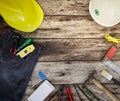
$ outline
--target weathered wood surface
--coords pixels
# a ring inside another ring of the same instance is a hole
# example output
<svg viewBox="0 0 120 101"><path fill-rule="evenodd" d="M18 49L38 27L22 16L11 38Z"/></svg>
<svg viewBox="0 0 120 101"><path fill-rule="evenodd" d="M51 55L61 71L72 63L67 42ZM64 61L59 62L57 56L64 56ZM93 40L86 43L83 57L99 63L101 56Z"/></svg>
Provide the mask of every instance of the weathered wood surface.
<svg viewBox="0 0 120 101"><path fill-rule="evenodd" d="M38 2L42 7L45 13L45 15L61 15L59 16L64 15L89 15L88 7L89 1L90 0L37 0Z"/></svg>
<svg viewBox="0 0 120 101"><path fill-rule="evenodd" d="M119 24L113 27L106 28L99 25L94 22L89 13L88 7L89 3L90 0L37 0L42 7L44 11L45 15L44 20L42 24L39 29L31 33L25 33L18 31L25 37L30 37L34 38L34 41L38 42L41 47L42 45L42 49L41 56L36 66L31 79L28 86L25 97L24 97L23 101L27 101L28 96L30 96L35 89L31 88L31 86L38 77L37 74L40 71L44 72L48 77L49 80L57 87L61 85L62 84L77 84L82 85L89 75L94 69L98 72L93 76L97 79L102 83L112 92L116 95L120 97L120 88L111 81L109 81L104 78L100 75L101 70L104 69L108 70L113 76L119 80L120 80L120 76L102 64L101 61L103 58L105 54L112 44L113 43L108 43L104 38L105 33L110 33L115 37L120 38L120 28ZM94 85L90 82L88 86L97 96L101 98L101 100L99 101L111 101L105 94ZM5 29L9 29L9 27L4 23L3 23L1 19L0 24L0 33L2 33ZM117 60L116 63L120 65L120 61L119 63L120 57L120 53L118 48L118 51L113 60ZM72 88L75 101L78 101L78 98L74 89L75 88ZM83 95L82 96L86 99Z"/></svg>
<svg viewBox="0 0 120 101"><path fill-rule="evenodd" d="M97 79L102 83L114 83L109 81L108 80L101 76L101 74L100 74L103 69L107 70L110 73L117 79L120 80L120 75L114 72L99 61L98 62L96 61L83 61L85 62L79 61L71 61L67 62L38 62L33 73L33 75L29 84L30 87L38 78L38 73L39 71L43 71L48 77L48 79L52 82L50 83L57 84L83 84L85 81L90 75L93 71L94 70L96 70L96 72L94 76ZM120 65L120 62L119 61L115 61L116 64ZM91 80L88 82L91 83Z"/></svg>
<svg viewBox="0 0 120 101"><path fill-rule="evenodd" d="M104 56L109 49L112 45L113 44L109 43L103 39L35 39L34 41L38 42L39 44L42 48L41 56L39 60L40 61L69 61L71 60L76 61L80 61L78 60L83 61L89 60L91 61L95 60L99 61L103 59ZM120 59L119 55L120 55L119 49L118 51L113 59L114 60L118 60Z"/></svg>
<svg viewBox="0 0 120 101"><path fill-rule="evenodd" d="M111 34L116 37L119 37L120 39L120 33L119 35L120 30L120 26L118 25L117 25L113 27L108 27L110 28L99 26L101 25L96 24L90 16L90 15L88 16L45 16L44 20L42 24L39 29L34 32L33 32L30 34L26 33L22 34L26 37L31 36L29 37L38 38L104 38L104 35L107 33Z"/></svg>

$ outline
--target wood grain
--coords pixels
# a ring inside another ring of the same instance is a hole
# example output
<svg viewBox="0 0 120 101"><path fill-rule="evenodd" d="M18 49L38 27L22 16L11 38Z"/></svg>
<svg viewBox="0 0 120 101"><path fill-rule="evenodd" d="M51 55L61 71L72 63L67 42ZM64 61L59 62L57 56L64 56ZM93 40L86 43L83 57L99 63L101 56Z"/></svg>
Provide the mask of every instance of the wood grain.
<svg viewBox="0 0 120 101"><path fill-rule="evenodd" d="M45 16L44 20L42 24L39 29L31 33L24 33L22 34L26 37L41 38L103 38L106 33L111 34L115 37L116 37L120 38L120 33L119 35L120 29L120 28L119 24L113 27L103 27L95 23L90 16Z"/></svg>
<svg viewBox="0 0 120 101"><path fill-rule="evenodd" d="M120 88L111 81L109 81L104 78L100 75L100 72L104 69L105 69L111 73L116 79L120 80L120 75L114 72L110 69L103 65L101 62L105 54L112 44L106 41L105 41L104 37L105 33L107 33L111 34L115 37L120 38L120 28L119 24L113 27L103 27L94 22L89 13L88 7L89 3L90 0L37 0L38 2L42 7L44 11L45 15L42 25L35 31L30 33L25 33L18 31L16 31L20 33L25 37L30 37L34 38L34 41L38 43L42 48L41 57L40 57L38 62L33 73L31 80L29 83L27 91L23 101L27 101L28 96L30 96L35 89L31 88L31 85L39 78L37 73L40 71L44 72L47 75L50 82L54 84L56 88L60 86L62 84L69 84L72 88L75 101L78 101L78 98L74 89L71 84L77 84L82 85L84 82L88 77L93 70L95 70L98 72L93 76L99 81L104 84L103 85L120 98ZM101 100L99 101L110 101L110 99L100 90L94 85L90 81L88 85L88 86ZM2 21L4 20L0 20L0 34L2 34L5 30L10 28L7 24ZM120 53L118 48L118 51L113 60L119 60L114 62L118 64L119 65L120 65L120 61L119 63L120 57ZM84 95L81 96L86 99Z"/></svg>
<svg viewBox="0 0 120 101"><path fill-rule="evenodd" d="M89 4L89 0L37 0L38 2L42 7L44 11L45 15L89 15L88 4Z"/></svg>
<svg viewBox="0 0 120 101"><path fill-rule="evenodd" d="M35 42L40 43L38 44L42 47L41 56L39 60L40 61L73 61L71 60L76 61L83 61L83 60L85 61L90 60L88 61L100 60L98 61L102 60L105 54L109 49L112 45L112 44L107 42L103 39L34 39ZM115 60L120 60L120 53L118 48L118 51L114 58L112 59Z"/></svg>
<svg viewBox="0 0 120 101"><path fill-rule="evenodd" d="M46 74L49 80L54 84L83 84L85 81L90 75L93 71L94 70L96 70L96 74L93 76L102 83L113 83L111 80L111 82L106 79L105 78L100 75L102 74L100 74L103 69L107 70L110 73L117 79L120 80L120 75L114 72L103 64L101 62L97 61L77 61L73 62L69 61L67 62L38 62L33 73L31 80L29 84L30 85L34 84L35 81L39 78L38 76L38 72L41 71ZM120 62L118 61L114 62L117 63L119 66L120 64ZM89 83L88 81L89 85L91 83L91 79Z"/></svg>

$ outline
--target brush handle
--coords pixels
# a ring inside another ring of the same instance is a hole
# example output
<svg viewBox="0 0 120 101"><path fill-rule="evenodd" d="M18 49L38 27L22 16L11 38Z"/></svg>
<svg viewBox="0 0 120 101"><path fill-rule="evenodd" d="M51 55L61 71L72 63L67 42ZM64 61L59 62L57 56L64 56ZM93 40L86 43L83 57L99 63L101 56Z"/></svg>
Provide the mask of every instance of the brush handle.
<svg viewBox="0 0 120 101"><path fill-rule="evenodd" d="M118 85L120 86L120 82L117 80L113 78L112 77L112 81Z"/></svg>
<svg viewBox="0 0 120 101"><path fill-rule="evenodd" d="M114 95L101 84L96 80L94 78L92 81L97 87L103 91L104 91L104 93L110 97L113 101L120 101L120 99L118 98Z"/></svg>

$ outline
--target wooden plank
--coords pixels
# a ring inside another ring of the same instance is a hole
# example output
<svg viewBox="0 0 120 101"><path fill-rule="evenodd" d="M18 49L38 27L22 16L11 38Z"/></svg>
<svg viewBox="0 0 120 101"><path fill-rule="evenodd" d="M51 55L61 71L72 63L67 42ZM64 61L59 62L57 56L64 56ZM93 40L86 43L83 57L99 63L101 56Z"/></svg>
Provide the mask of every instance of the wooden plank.
<svg viewBox="0 0 120 101"><path fill-rule="evenodd" d="M98 61L102 60L105 54L111 46L112 44L107 42L103 39L34 39L35 42L39 43L39 44L42 48L41 56L43 56L39 58L39 61L73 61L71 60L76 61L82 61L91 60L89 61L100 60ZM119 48L117 53L113 59L114 60L120 60L120 56L119 58L120 53Z"/></svg>
<svg viewBox="0 0 120 101"><path fill-rule="evenodd" d="M113 36L118 37L120 37L119 31L120 33L120 28L119 24L113 27L103 27L95 23L90 16L45 16L44 20L42 24L39 29L31 33L24 33L22 34L26 37L41 38L103 38L106 33L113 34Z"/></svg>
<svg viewBox="0 0 120 101"><path fill-rule="evenodd" d="M109 81L108 80L101 76L101 74L100 74L103 69L107 70L110 73L117 79L120 80L120 75L114 72L110 69L101 63L102 62L96 61L78 61L72 62L68 61L70 62L38 62L33 73L31 80L29 84L29 85L33 85L35 81L39 78L38 76L38 72L41 71L46 74L49 80L54 84L75 84L73 83L83 84L85 81L90 75L93 71L94 70L96 70L96 74L93 76L102 83L114 83ZM119 65L120 65L120 62L118 61L115 62ZM90 82L88 83L91 83L91 79Z"/></svg>
<svg viewBox="0 0 120 101"><path fill-rule="evenodd" d="M116 37L120 38L120 33L119 35L120 29L120 28L119 24L113 27L103 27L95 23L90 16L45 16L43 23L38 30L35 31L31 33L24 33L19 31L15 31L21 33L24 37L41 38L103 38L106 32L107 33L113 34L114 37ZM1 23L0 28L0 33L5 32L5 30L9 29L9 26L7 24L3 23Z"/></svg>
<svg viewBox="0 0 120 101"><path fill-rule="evenodd" d="M104 92L100 90L94 85L88 85L88 87L97 97L98 99L99 97L100 101L111 101L109 97L103 93ZM107 88L114 94L120 98L120 91L118 86L111 84L105 84L106 88ZM28 88L24 97L22 101L27 101L27 99L32 93L32 91L33 93L35 89L33 89L29 87ZM79 101L79 99L73 86L74 85L69 85L71 88L74 99L74 101ZM79 90L80 95L85 99L85 101L90 101L88 100L87 99ZM64 98L68 96L67 95L64 89ZM58 89L60 85L53 85L57 88L55 89ZM48 101L49 97L53 95L52 93L45 101ZM56 100L58 99L54 100L54 101L58 101ZM69 100L64 100L67 101ZM80 84L79 86L81 86Z"/></svg>
<svg viewBox="0 0 120 101"><path fill-rule="evenodd" d="M70 62L38 62L33 73L31 80L28 87L24 98L23 101L27 101L27 99L32 93L36 89L32 88L31 87L33 83L34 85L34 81L36 81L38 77L38 72L41 71L45 73L48 77L49 81L55 85L55 87L59 86L59 84L76 84L80 84L82 85L84 81L88 78L89 74L94 70L98 71L97 72L94 76L96 79L105 84L103 84L106 87L113 93L117 96L120 97L120 93L119 86L116 85L111 82L110 82L101 76L100 75L101 70L104 69L105 69L110 72L113 76L119 80L120 76L111 70L107 68L100 62L87 62L89 61L84 62L80 61L82 62L76 61L77 62L72 62L68 61ZM106 96L102 91L98 89L95 85L91 84L91 81L89 81L89 83L88 88L92 90L96 95L97 97L101 99L101 101L110 101L109 97ZM74 89L73 87L72 89L75 101L78 101L78 98ZM120 62L118 61L115 62L120 65ZM84 95L81 96L86 99ZM112 83L110 84L106 84L107 83ZM44 100L47 101L49 100ZM86 101L88 101L87 99Z"/></svg>
<svg viewBox="0 0 120 101"><path fill-rule="evenodd" d="M82 60L86 61L87 60L102 60L105 54L111 46L113 44L105 42L105 40L103 39L37 39L33 40L36 41L42 48L41 56L43 57L40 57L39 61L67 61L71 60L75 61L78 60L76 61ZM120 53L119 50L113 59L114 60L120 60L120 56L119 58Z"/></svg>
<svg viewBox="0 0 120 101"><path fill-rule="evenodd" d="M89 0L37 0L42 7L44 11L45 15L89 15L89 12L88 8Z"/></svg>

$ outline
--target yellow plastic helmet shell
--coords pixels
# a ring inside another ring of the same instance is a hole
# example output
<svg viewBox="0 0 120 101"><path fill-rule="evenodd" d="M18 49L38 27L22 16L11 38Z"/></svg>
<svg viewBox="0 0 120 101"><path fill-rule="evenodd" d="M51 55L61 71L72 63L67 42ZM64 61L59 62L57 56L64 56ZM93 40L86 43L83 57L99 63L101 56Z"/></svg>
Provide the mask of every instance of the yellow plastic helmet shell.
<svg viewBox="0 0 120 101"><path fill-rule="evenodd" d="M119 14L120 6L120 0L90 0L89 6L89 10L90 14L94 20L95 21L99 24L103 26L104 26L108 27L113 26L119 23L120 21L120 12Z"/></svg>
<svg viewBox="0 0 120 101"><path fill-rule="evenodd" d="M38 3L34 0L0 0L0 15L3 17L7 24L16 29L22 31L27 32L31 32L37 29L41 24L44 16L43 11Z"/></svg>

